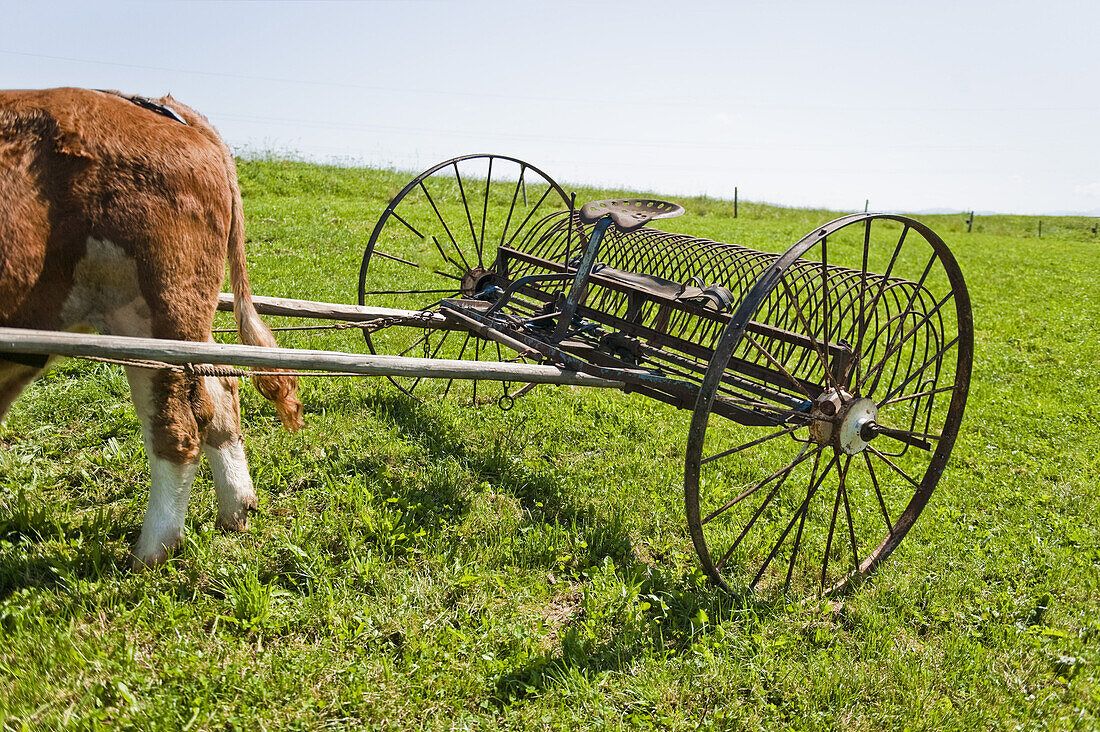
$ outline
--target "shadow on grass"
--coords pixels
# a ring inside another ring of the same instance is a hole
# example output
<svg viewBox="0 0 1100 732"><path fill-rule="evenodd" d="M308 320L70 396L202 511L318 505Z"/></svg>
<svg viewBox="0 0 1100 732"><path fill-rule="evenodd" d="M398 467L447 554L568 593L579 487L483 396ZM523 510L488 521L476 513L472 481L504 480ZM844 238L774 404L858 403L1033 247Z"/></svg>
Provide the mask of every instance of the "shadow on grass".
<svg viewBox="0 0 1100 732"><path fill-rule="evenodd" d="M488 433L478 444L471 444L453 420L443 417L431 407L404 395L379 393L366 396L363 405L382 419L392 422L403 436L422 446L427 456L436 461L449 457L464 465L477 479L491 481L494 486L514 496L533 520L575 526L584 529L592 528L597 518L590 507L572 500L560 479L550 470L541 470L515 460L516 438L514 434L501 432ZM604 545L630 543L624 531L614 537L607 536L607 531L597 531L597 539ZM486 406L480 409L492 409L496 407Z"/></svg>
<svg viewBox="0 0 1100 732"><path fill-rule="evenodd" d="M625 670L638 658L651 657L656 653L667 658L690 653L694 646L714 636L722 637L731 632L747 635L757 632L766 621L784 611L788 603L784 600L762 600L750 595L732 596L719 589L703 585L697 573L675 578L654 570L639 586L635 610L615 618L613 623L591 623L583 615L572 622L562 637L559 652L541 656L497 678L489 695L498 708L523 701L548 689L569 684L571 676L590 679L593 675ZM614 627L610 633L600 633L599 625Z"/></svg>
<svg viewBox="0 0 1100 732"><path fill-rule="evenodd" d="M26 587L48 588L62 586L75 580L97 580L124 570L116 547L118 543L126 544L127 535L123 526L109 513L101 511L86 519L75 523L62 521L47 506L33 506L21 491L11 505L0 508L0 539L12 547L0 561L0 602ZM34 551L18 549L31 543L37 544Z"/></svg>

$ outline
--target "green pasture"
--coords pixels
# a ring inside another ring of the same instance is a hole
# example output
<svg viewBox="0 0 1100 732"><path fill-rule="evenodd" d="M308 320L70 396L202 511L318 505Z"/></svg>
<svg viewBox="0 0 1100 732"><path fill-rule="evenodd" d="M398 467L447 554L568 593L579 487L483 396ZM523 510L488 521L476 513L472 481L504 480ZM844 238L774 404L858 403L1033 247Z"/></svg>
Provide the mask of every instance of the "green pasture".
<svg viewBox="0 0 1100 732"><path fill-rule="evenodd" d="M491 404L474 407L465 388L430 385L417 401L384 379L305 378L301 390L308 427L295 435L281 430L272 407L248 385L242 386L242 417L260 509L246 535L218 532L211 479L205 466L193 492L185 544L164 567L130 572L126 556L144 515L148 476L140 433L120 367L67 361L30 386L0 429L0 723L4 729L260 729L1095 730L1100 724L1100 242L1093 219L1043 219L1014 216L976 216L971 233L961 215L918 217L945 238L966 276L974 313L975 357L966 417L947 471L913 530L874 577L846 597L728 596L705 581L686 530L682 486L689 413L619 392L540 385L505 411ZM253 159L240 163L253 291L259 295L356 303L362 249L386 204L411 174ZM661 228L777 252L840 213L745 203L696 198L679 200L689 212ZM365 353L369 348L357 330L279 333L282 345ZM566 186L581 202L614 193ZM492 199L508 200L514 184L501 179ZM402 305L397 295L372 304Z"/></svg>

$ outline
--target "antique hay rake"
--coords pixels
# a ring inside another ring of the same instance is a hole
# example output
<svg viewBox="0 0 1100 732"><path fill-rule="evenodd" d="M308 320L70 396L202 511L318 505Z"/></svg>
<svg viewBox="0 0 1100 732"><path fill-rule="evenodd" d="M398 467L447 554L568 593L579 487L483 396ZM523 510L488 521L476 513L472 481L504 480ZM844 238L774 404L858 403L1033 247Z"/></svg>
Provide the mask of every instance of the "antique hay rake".
<svg viewBox="0 0 1100 732"><path fill-rule="evenodd" d="M822 225L782 252L773 253L650 228L649 223L684 213L676 204L638 199L592 202L578 208L558 184L537 168L515 158L485 154L453 158L416 176L387 206L366 244L359 280L359 307L256 298L262 313L359 321L372 356L194 344L126 341L134 348L96 351L169 361L314 368L385 375L414 397L456 398L508 407L537 383L566 383L618 388L692 411L685 458L684 493L688 529L705 573L723 589L811 595L841 592L868 575L905 538L940 480L959 430L969 386L973 343L970 301L960 270L944 242L921 222L894 214L853 214ZM0 350L88 355L90 340L59 346L59 333L35 341L3 331Z"/></svg>
<svg viewBox="0 0 1100 732"><path fill-rule="evenodd" d="M812 592L838 592L869 573L900 543L928 501L945 467L962 419L971 370L973 334L969 299L960 269L942 239L918 221L891 214L849 214L814 230L781 254L647 228L650 221L682 214L680 206L652 201L609 201L576 206L544 172L520 160L496 155L472 155L443 162L414 179L390 203L373 231L364 254L359 287L360 305L390 297L389 302L444 316L446 328L388 329L367 334L371 352L494 361L532 360L623 383L623 388L693 412L686 453L684 488L688 528L706 574L727 590L749 587ZM456 383L394 378L409 394L454 394ZM490 395L506 406L529 387L497 382ZM477 382L470 382L467 396L477 401Z"/></svg>

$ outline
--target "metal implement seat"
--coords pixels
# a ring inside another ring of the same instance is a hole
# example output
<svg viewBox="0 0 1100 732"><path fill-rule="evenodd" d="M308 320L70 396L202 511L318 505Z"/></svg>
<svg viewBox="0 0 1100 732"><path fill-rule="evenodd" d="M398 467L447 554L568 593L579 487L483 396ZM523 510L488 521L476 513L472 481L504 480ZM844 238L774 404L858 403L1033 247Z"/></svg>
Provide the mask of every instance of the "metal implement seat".
<svg viewBox="0 0 1100 732"><path fill-rule="evenodd" d="M649 199L609 199L586 203L580 210L580 222L587 224L594 224L589 241L576 268L576 273L552 337L555 342L562 340L570 328L579 303L583 300L588 288L588 283L601 242L608 227L613 225L621 232L630 232L640 229L654 219L678 217L684 213L683 207L673 203Z"/></svg>
<svg viewBox="0 0 1100 732"><path fill-rule="evenodd" d="M651 199L608 199L586 203L580 210L581 223L592 224L606 216L610 217L613 224L622 232L630 232L641 228L653 220L677 217L685 213L685 209L678 204Z"/></svg>

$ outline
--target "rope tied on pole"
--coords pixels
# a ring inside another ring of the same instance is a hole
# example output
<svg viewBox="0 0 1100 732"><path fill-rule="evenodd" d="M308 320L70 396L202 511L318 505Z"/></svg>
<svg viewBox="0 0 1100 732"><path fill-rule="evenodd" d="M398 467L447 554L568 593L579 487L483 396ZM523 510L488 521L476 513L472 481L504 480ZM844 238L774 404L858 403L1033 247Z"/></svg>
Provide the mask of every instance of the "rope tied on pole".
<svg viewBox="0 0 1100 732"><path fill-rule="evenodd" d="M248 378L254 375L281 375L329 377L367 376L363 374L349 372L330 372L279 370L258 370L242 369L229 366L199 363L174 364L152 360L138 359L110 358L86 355L76 358L112 365L153 370L163 370L176 373L219 378Z"/></svg>

